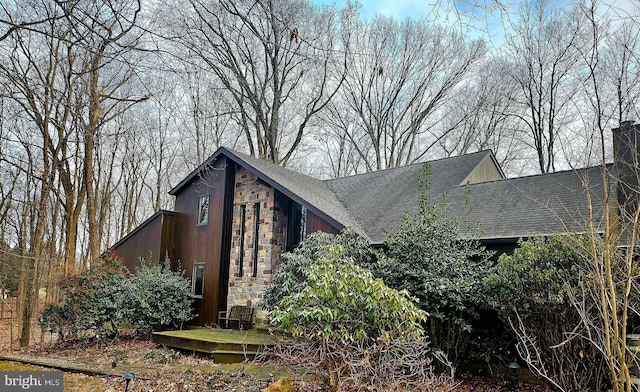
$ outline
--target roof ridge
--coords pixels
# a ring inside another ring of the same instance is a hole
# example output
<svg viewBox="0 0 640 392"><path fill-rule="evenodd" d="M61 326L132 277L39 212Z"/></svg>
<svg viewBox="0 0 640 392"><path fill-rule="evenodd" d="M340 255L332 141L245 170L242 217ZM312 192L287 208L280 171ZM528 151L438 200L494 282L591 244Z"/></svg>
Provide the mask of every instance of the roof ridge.
<svg viewBox="0 0 640 392"><path fill-rule="evenodd" d="M405 168L410 168L418 165L422 165L426 163L433 163L440 162L445 160L456 159L467 157L467 158L474 155L481 154L493 153L491 149L485 149L479 151L453 156L418 162L413 163L406 165L393 167L372 171L350 175L330 179L322 180L320 181L328 182L340 180L344 179L348 179L361 176L372 175Z"/></svg>
<svg viewBox="0 0 640 392"><path fill-rule="evenodd" d="M470 185L490 184L492 183L510 181L526 180L534 178L554 175L558 175L565 174L569 173L589 170L593 170L600 167L600 163L599 165L588 166L577 168L561 170L552 172L531 174L514 177L508 177L500 179L492 180L479 183L469 184ZM468 185L466 184L460 184L461 187ZM606 163L607 166L611 165L610 163Z"/></svg>

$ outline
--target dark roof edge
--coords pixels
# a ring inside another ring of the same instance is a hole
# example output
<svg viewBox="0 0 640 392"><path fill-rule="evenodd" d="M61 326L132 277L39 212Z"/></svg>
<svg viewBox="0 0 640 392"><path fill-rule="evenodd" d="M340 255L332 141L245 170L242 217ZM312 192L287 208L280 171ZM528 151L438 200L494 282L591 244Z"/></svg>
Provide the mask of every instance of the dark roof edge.
<svg viewBox="0 0 640 392"><path fill-rule="evenodd" d="M308 201L299 195L287 188L264 173L255 167L249 162L237 155L232 150L224 149L227 157L231 158L235 163L240 164L241 161L246 166L260 179L284 195L304 206L313 213L336 227L336 228L341 230L345 228L345 225L339 222L318 208L314 206ZM300 175L305 175L301 173L294 172ZM292 170L284 168L282 169ZM329 189L332 193L334 192Z"/></svg>
<svg viewBox="0 0 640 392"><path fill-rule="evenodd" d="M166 215L175 216L175 212L167 210L160 209L140 224L116 243L109 248L109 250L113 249L120 245L138 232L145 226L149 224L159 216L162 215Z"/></svg>
<svg viewBox="0 0 640 392"><path fill-rule="evenodd" d="M230 153L230 151L224 147L221 147L215 152L188 175L179 183L175 186L168 192L170 195L174 195L179 192L182 188L201 172L212 164L223 152Z"/></svg>
<svg viewBox="0 0 640 392"><path fill-rule="evenodd" d="M525 235L517 236L509 236L505 237L499 236L467 236L463 235L459 238L464 240L473 239L481 242L490 243L516 243L522 239L526 239L536 237L550 237L555 235L568 234L576 234L580 235L587 234L587 231L574 231L576 232L557 233L559 232L545 233L530 233ZM384 245L384 242L371 242L371 246L380 246ZM597 231L598 234L601 234L605 231Z"/></svg>
<svg viewBox="0 0 640 392"><path fill-rule="evenodd" d="M337 228L341 230L345 228L344 224L339 222L294 192L277 182L231 150L225 147L221 147L193 171L175 187L169 191L170 196L177 193L202 171L208 167L219 158L221 154L232 160L236 163L248 169L260 179L288 197L304 206L313 213L323 219ZM300 173L295 172L300 175L305 175Z"/></svg>
<svg viewBox="0 0 640 392"><path fill-rule="evenodd" d="M578 235L588 234L588 231L568 231L566 232L561 232L539 233L537 232L525 234L518 236L510 236L506 237L498 236L469 236L471 237L463 236L460 238L464 239L476 239L480 241L508 241L532 238L537 237L549 237L557 235L575 234ZM596 233L602 234L604 231L597 231Z"/></svg>

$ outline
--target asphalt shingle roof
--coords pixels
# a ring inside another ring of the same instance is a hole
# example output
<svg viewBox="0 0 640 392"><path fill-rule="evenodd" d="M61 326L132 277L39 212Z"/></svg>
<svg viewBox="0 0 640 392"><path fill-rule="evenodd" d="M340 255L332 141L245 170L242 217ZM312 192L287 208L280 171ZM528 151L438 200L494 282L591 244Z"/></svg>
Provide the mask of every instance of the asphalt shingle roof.
<svg viewBox="0 0 640 392"><path fill-rule="evenodd" d="M207 167L221 155L225 155L237 163L251 171L264 181L293 200L309 209L313 212L326 220L333 221L344 227L352 227L356 233L368 239L366 232L352 216L342 203L337 199L335 195L324 181L278 166L266 161L226 148L222 147L179 184L169 192L175 194L202 170Z"/></svg>
<svg viewBox="0 0 640 392"><path fill-rule="evenodd" d="M258 175L268 182L267 178L280 185L282 189L278 189L293 200L300 204L312 209L316 209L315 213L323 214L339 223L345 227L351 227L360 235L367 237L367 233L353 217L341 202L336 197L326 182L317 179L273 164L263 160L240 153L234 151L235 156L242 159L242 161L251 166Z"/></svg>
<svg viewBox="0 0 640 392"><path fill-rule="evenodd" d="M372 243L376 244L382 243L386 237L384 232L398 227L406 213L416 213L419 199L417 183L418 171L425 164L419 163L412 165L352 176L326 181L329 186L355 219L367 233ZM431 187L430 192L432 200L440 199L443 193L455 188L462 183L469 174L486 156L490 155L491 151L482 151L477 153L431 161L429 162Z"/></svg>
<svg viewBox="0 0 640 392"><path fill-rule="evenodd" d="M447 210L450 214L466 220L472 226L477 226L480 231L479 236L484 239L517 238L526 237L532 234L547 234L567 232L586 232L589 224L589 206L587 191L591 195L593 210L593 221L598 229L603 228L602 182L600 166L574 171L566 171L523 177L470 185L453 189L447 194Z"/></svg>
<svg viewBox="0 0 640 392"><path fill-rule="evenodd" d="M446 209L449 214L465 220L470 227L478 227L481 239L512 239L537 234L585 231L589 207L587 202L586 189L592 194L596 225L602 225L602 183L600 167L595 167L574 171L567 171L473 184L464 184L466 177L492 152L481 152L429 162L431 176L430 201L442 203L446 199ZM325 181L319 180L227 148L221 148L202 165L169 192L175 194L204 168L223 154L251 171L264 181L324 219L345 227L350 227L374 244L381 244L385 238L385 232L397 229L406 213L416 213L419 197L417 182L418 170L423 167L423 163Z"/></svg>

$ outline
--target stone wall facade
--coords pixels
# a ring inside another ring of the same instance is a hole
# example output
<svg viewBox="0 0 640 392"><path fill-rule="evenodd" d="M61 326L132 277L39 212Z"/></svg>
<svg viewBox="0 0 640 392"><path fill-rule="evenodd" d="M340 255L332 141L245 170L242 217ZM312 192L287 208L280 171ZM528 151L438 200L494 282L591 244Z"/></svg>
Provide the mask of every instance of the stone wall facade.
<svg viewBox="0 0 640 392"><path fill-rule="evenodd" d="M283 202L276 195L276 191L244 168L240 167L235 174L233 208L232 239L230 256L229 281L227 306L240 305L254 306L262 299L265 288L271 283L273 270L280 262L280 255L285 251L287 227L286 211L283 207ZM264 314L258 314L256 318L264 320ZM256 218L258 218L258 226L256 231ZM244 233L243 228L243 214L244 216Z"/></svg>

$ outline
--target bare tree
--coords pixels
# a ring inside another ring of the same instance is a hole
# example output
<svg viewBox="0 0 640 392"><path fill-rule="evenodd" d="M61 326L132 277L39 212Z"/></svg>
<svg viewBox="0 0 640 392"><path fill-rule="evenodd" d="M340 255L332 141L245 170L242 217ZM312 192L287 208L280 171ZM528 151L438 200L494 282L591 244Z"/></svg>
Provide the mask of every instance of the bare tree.
<svg viewBox="0 0 640 392"><path fill-rule="evenodd" d="M182 17L175 33L176 38L187 50L186 54L195 56L204 63L231 96L237 111L235 120L244 134L250 154L284 165L291 159L302 140L311 119L322 110L336 93L344 78L344 54L347 47L350 31L341 28L340 14L331 8L318 9L305 0L278 0L238 2L227 0L190 0L192 10Z"/></svg>
<svg viewBox="0 0 640 392"><path fill-rule="evenodd" d="M79 80L79 87L74 93L76 100L74 118L82 132L83 148L83 186L86 193L86 213L89 236L89 260L97 259L101 250L100 225L98 184L96 184L95 153L101 128L106 123L134 104L147 99L143 96L123 95L122 86L126 84L134 74L134 69L123 54L136 46L137 35L134 30L137 16L141 8L140 0L130 0L118 3L104 2L97 3L89 1L73 3L61 2L60 5L70 26L75 48L80 48L78 55L80 63L72 72L77 73Z"/></svg>
<svg viewBox="0 0 640 392"><path fill-rule="evenodd" d="M578 85L574 77L578 71L577 64L580 57L580 50L585 34L579 13L555 8L548 1L528 2L523 5L519 21L513 27L515 32L507 38L506 52L512 63L510 75L519 85L521 94L515 101L522 108L518 113L529 136L524 142L529 144L536 151L539 172L544 173L556 170L556 156L558 148L556 142L563 127L568 125L573 119L573 107L571 103L576 94Z"/></svg>
<svg viewBox="0 0 640 392"><path fill-rule="evenodd" d="M42 28L46 29L48 24L62 17L60 13L51 12L44 7L40 9L43 12L19 13L15 12L16 7L11 3L0 3L0 42L12 36L12 35L20 30L38 30ZM31 1L30 0L30 7L37 2Z"/></svg>
<svg viewBox="0 0 640 392"><path fill-rule="evenodd" d="M359 21L352 24L353 37L352 49L349 53L347 78L326 116L328 136L340 140L346 139L350 146L359 156L367 171L399 166L414 162L425 157L436 144L451 130L442 127L443 109L446 102L451 99L455 90L465 79L484 54L484 45L479 41L469 42L454 31L439 26L411 20L399 22L392 18L377 17L372 21Z"/></svg>
<svg viewBox="0 0 640 392"><path fill-rule="evenodd" d="M605 103L614 103L612 119L615 123L619 124L630 119L640 118L640 56L640 29L637 23L627 21L617 26L606 29L614 31L609 35L603 36L603 44L599 77L603 86L609 86L608 91L603 91L607 96Z"/></svg>
<svg viewBox="0 0 640 392"><path fill-rule="evenodd" d="M133 27L140 4L133 0L117 4L87 1L69 2L24 2L11 9L11 20L34 18L43 19L36 27L15 29L2 41L0 74L4 95L12 105L12 137L16 140L10 164L24 176L25 192L20 205L24 219L19 219L18 238L24 253L22 345L29 344L28 331L36 292L40 285L40 273L46 265L51 272L55 263L41 263L45 259L56 259L58 254L64 255L61 271L71 273L75 270L78 247L78 227L83 210L88 223L90 257L97 257L100 250L99 189L101 180L94 165L102 126L140 99L135 97L118 95L133 73L131 64L119 61L136 40L125 39ZM59 214L64 218L58 230Z"/></svg>
<svg viewBox="0 0 640 392"><path fill-rule="evenodd" d="M60 123L52 118L64 112L58 105L66 99L53 88L53 80L58 77L57 69L46 65L60 53L62 44L51 37L59 33L56 23L59 17L52 17L39 28L43 29L36 32L24 29L16 29L3 42L0 72L6 107L4 115L11 121L4 125L11 134L11 153L4 156L5 160L19 175L21 193L14 198L16 211L14 221L15 236L22 262L19 299L20 299L21 345L28 345L30 338L30 322L35 306L41 261L45 257L46 245L51 227L48 212L51 200L57 188L56 174L62 166L61 157L68 152L62 147L69 135L59 132L61 128L55 126L65 121L63 114ZM14 12L29 15L59 15L54 4L47 4L37 11L26 8Z"/></svg>
<svg viewBox="0 0 640 392"><path fill-rule="evenodd" d="M135 228L146 217L152 212L151 208L145 209L145 205L151 205L152 201L144 196L145 188L144 184L151 171L151 163L143 150L147 143L140 143L140 135L134 121L136 117L130 120L123 116L118 121L122 137L115 152L116 159L120 164L117 183L114 183L113 202L122 206L119 210L113 212L115 217L111 218L113 225L117 227L113 240L121 238Z"/></svg>
<svg viewBox="0 0 640 392"><path fill-rule="evenodd" d="M195 168L207 158L213 151L222 146L237 148L245 142L245 133L238 125L238 120L242 114L236 109L232 97L200 62L195 61L178 68L173 76L173 83L177 83L177 88L173 91L174 97L162 100L162 106L173 112L172 119L174 127L181 129L179 152L190 170Z"/></svg>
<svg viewBox="0 0 640 392"><path fill-rule="evenodd" d="M572 107L587 139L593 139L582 151L597 163L596 170L576 172L582 182L588 205L588 214L584 230L588 239L587 243L578 245L575 250L582 256L575 266L580 283L571 285L572 304L580 320L575 325L565 326L564 340L550 349L554 355L580 341L586 341L605 363L612 390L631 392L633 387L630 369L638 364L637 354L628 346L628 335L637 325L640 310L638 303L640 288L638 284L638 242L640 238L640 201L638 187L640 183L640 128L632 121L619 120L638 111L629 98L636 96L636 86L628 81L634 79L636 63L630 49L634 47L640 26L636 23L611 26L607 17L599 13L599 3L576 5L572 12L581 22L586 34L584 44L575 47L579 55L576 64L581 95L573 94ZM549 375L554 372L545 370L538 350L547 348L537 347L522 323L516 326L521 343L531 342L521 354L532 367ZM579 364L587 354L581 350L572 354L576 356L572 363ZM613 165L610 151L611 129L613 127ZM565 384L562 386L561 390L572 390L578 387ZM578 139L578 135L574 135L574 144ZM612 34L612 29L619 29Z"/></svg>
<svg viewBox="0 0 640 392"><path fill-rule="evenodd" d="M456 93L447 104L445 109L449 116L444 119L445 127L452 130L437 143L447 156L461 155L487 149L492 149L500 165L507 175L519 175L528 168L528 154L527 147L521 143L522 137L519 133L519 117L513 113L518 111L515 104L515 97L517 93L517 87L506 74L506 61L498 54L486 58L478 69Z"/></svg>
<svg viewBox="0 0 640 392"><path fill-rule="evenodd" d="M638 245L640 238L640 206L638 192L640 181L640 131L633 121L618 122L625 111L625 98L633 95L635 87L625 83L627 72L632 71L633 67L629 67L627 45L634 42L640 27L637 23L620 27L622 34L606 42L607 30L603 28L607 22L598 12L598 3L578 7L585 18L591 34L590 44L582 53L583 63L588 72L583 88L588 91L587 108L591 114L585 117L597 138L598 156L600 161L602 189L599 195L591 194L592 184L583 180L591 206L588 232L591 240L590 247L584 252L585 258L584 273L595 283L585 288L586 301L576 301L576 308L580 310L592 344L601 352L607 363L613 390L630 392L632 388L630 369L638 359L627 344L627 336L633 324L633 318L640 314L638 306ZM607 165L608 155L605 146L610 136L608 129L612 124L616 124L614 132L614 165ZM606 91L611 88L607 78L601 76L612 73L616 75L615 94L618 98L610 107ZM611 53L623 52L623 56L602 61L607 43ZM585 302L595 309L591 312L584 311ZM603 211L603 216L598 216L594 211Z"/></svg>

